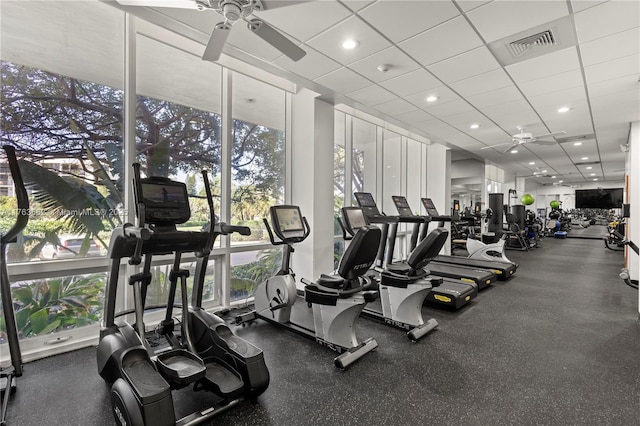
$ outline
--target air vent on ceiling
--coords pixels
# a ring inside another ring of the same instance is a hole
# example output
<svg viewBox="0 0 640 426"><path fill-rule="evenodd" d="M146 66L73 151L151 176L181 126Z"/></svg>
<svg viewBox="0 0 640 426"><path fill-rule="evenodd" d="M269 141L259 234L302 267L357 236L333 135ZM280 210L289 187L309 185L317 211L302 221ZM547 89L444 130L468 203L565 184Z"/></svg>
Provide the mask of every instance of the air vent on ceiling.
<svg viewBox="0 0 640 426"><path fill-rule="evenodd" d="M496 57L504 66L520 62L574 46L577 44L570 15L566 17L543 24L495 41L489 44L489 47Z"/></svg>
<svg viewBox="0 0 640 426"><path fill-rule="evenodd" d="M524 54L531 49L549 46L553 46L557 44L556 39L552 30L547 30L509 43L508 48L514 58L516 58Z"/></svg>

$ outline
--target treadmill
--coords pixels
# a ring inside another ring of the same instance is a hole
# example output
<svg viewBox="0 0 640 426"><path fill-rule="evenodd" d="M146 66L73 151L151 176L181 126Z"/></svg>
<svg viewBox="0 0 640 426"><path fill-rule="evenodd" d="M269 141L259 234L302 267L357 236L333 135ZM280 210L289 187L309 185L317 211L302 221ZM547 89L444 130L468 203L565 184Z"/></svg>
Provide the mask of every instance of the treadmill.
<svg viewBox="0 0 640 426"><path fill-rule="evenodd" d="M494 283L497 279L496 274L490 271L468 267L463 267L447 264L435 262L431 262L429 268L433 275L455 279L467 283L472 283L476 284L479 290L483 289ZM391 264L397 231L397 222L416 223L416 217L400 216L394 216L396 219L396 226L389 227L389 231L388 240L390 244L388 248L385 263L384 256L384 250L378 250L379 260L376 262L376 266L380 265ZM368 208L363 208L363 212L367 220L381 216L386 217L391 217L380 213L371 193L357 192L356 199L360 206L361 199ZM429 220L423 216L422 224Z"/></svg>
<svg viewBox="0 0 640 426"><path fill-rule="evenodd" d="M491 271L496 275L498 280L505 281L515 273L517 266L516 264L498 261L493 261L477 259L470 259L465 257L457 256L439 255L434 258L433 262L443 264L447 264L456 266L469 267L478 269ZM392 197L400 217L421 217L413 214L405 197L401 196L394 196ZM425 228L429 225L426 221L421 232L414 227L412 234L410 250L413 248L418 235L420 233L420 240L424 238ZM428 204L433 207L426 211L436 213L436 217L440 217L431 200L427 198L422 200L428 200Z"/></svg>
<svg viewBox="0 0 640 426"><path fill-rule="evenodd" d="M438 286L434 286L424 302L437 307L443 307L456 310L460 308L477 296L478 292L478 285L471 279L466 278L464 279L459 278L451 279L444 279L442 283ZM377 221L380 217L395 218L396 222L400 220L398 216L386 216L381 214L378 210L374 200L370 193L357 193L356 199L360 205L360 201L367 206L367 209L354 207L346 207L342 209L342 218L347 231L349 232L357 230L357 228L371 223L370 218ZM447 278L447 276L436 272L432 261L424 267L429 269L432 278ZM383 267L383 260L385 247L378 251L378 259L376 263ZM396 231L394 226L394 231L387 239L395 241ZM441 271L455 269L452 267L445 267L439 266L437 269ZM386 266L388 267L392 265L397 266L403 262L396 262ZM386 236L383 230L383 238L381 238L381 244L383 244ZM385 224L388 232L389 225L389 221ZM392 252L392 247L388 250ZM415 219L411 222L416 223Z"/></svg>

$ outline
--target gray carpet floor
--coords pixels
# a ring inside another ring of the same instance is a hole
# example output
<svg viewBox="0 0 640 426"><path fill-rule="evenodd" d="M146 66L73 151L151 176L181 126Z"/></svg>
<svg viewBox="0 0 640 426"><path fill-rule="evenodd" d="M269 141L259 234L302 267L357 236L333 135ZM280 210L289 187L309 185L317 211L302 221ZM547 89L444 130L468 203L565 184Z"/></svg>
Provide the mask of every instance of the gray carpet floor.
<svg viewBox="0 0 640 426"><path fill-rule="evenodd" d="M640 327L638 321L638 292L626 286L617 276L623 262L622 253L605 250L602 241L545 238L538 249L527 252L509 251L508 256L521 265L513 278L482 291L472 303L456 313L423 307L423 314L438 319L438 329L415 344L410 342L401 331L364 318L357 321L358 337L375 337L380 347L343 372L333 366L334 353L311 341L266 323L257 322L244 327L233 327L237 334L263 349L272 380L269 387L256 403L246 402L214 419L210 424L239 425L636 425L640 416ZM29 363L10 406L9 425L113 425L108 387L96 373L95 349L90 348ZM175 409L180 416L207 406L208 393L175 392Z"/></svg>

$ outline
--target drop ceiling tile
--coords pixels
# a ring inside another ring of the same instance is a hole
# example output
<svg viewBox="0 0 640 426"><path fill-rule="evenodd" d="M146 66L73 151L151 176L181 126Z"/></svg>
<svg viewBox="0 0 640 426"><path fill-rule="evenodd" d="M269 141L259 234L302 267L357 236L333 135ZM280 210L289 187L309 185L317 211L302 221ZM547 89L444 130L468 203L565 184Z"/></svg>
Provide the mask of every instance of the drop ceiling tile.
<svg viewBox="0 0 640 426"><path fill-rule="evenodd" d="M461 99L458 95L446 86L440 86L425 91L406 96L403 98L420 108L425 109L431 106L439 105ZM436 102L430 103L426 101L427 96L437 95L438 99Z"/></svg>
<svg viewBox="0 0 640 426"><path fill-rule="evenodd" d="M487 47L482 46L477 48L463 53L432 65L427 69L443 81L448 84L490 71L500 68L501 66Z"/></svg>
<svg viewBox="0 0 640 426"><path fill-rule="evenodd" d="M500 68L462 80L450 84L449 86L465 98L503 88L513 86L512 81L503 69Z"/></svg>
<svg viewBox="0 0 640 426"><path fill-rule="evenodd" d="M368 6L375 2L372 0L342 0L341 2L347 6L350 9L355 12L356 12Z"/></svg>
<svg viewBox="0 0 640 426"><path fill-rule="evenodd" d="M478 108L483 108L514 101L524 100L524 99L520 91L513 85L477 95L468 96L463 93L461 93L471 104Z"/></svg>
<svg viewBox="0 0 640 426"><path fill-rule="evenodd" d="M418 109L410 111L395 115L395 118L403 122L407 123L411 125L423 122L427 120L433 119L433 116L422 110Z"/></svg>
<svg viewBox="0 0 640 426"><path fill-rule="evenodd" d="M562 1L543 1L534 0L530 1L494 1L470 11L466 14L485 40L489 43L508 36L565 16L569 14L566 3Z"/></svg>
<svg viewBox="0 0 640 426"><path fill-rule="evenodd" d="M421 92L441 86L442 86L442 83L430 73L423 69L419 69L382 82L381 81L380 85L401 97Z"/></svg>
<svg viewBox="0 0 640 426"><path fill-rule="evenodd" d="M478 47L482 45L482 41L475 32L469 25L464 18L460 16L428 30L400 43L399 46L415 59L423 65L427 66L437 62Z"/></svg>
<svg viewBox="0 0 640 426"><path fill-rule="evenodd" d="M543 117L545 123L552 131L565 131L567 136L572 136L588 134L593 134L593 128L590 115L588 113L583 111L582 113L576 112L572 118L553 116L550 118Z"/></svg>
<svg viewBox="0 0 640 426"><path fill-rule="evenodd" d="M493 120L498 125L509 132L516 132L519 126L530 128L532 123L536 123L540 120L536 114L526 101L515 101L492 106L483 109L483 113Z"/></svg>
<svg viewBox="0 0 640 426"><path fill-rule="evenodd" d="M375 109L385 114L392 116L396 116L400 114L418 109L415 106L406 101L402 99L395 99L390 101L379 104L373 107Z"/></svg>
<svg viewBox="0 0 640 426"><path fill-rule="evenodd" d="M394 42L399 42L444 22L458 15L459 11L451 1L411 1L381 0L359 12L363 18Z"/></svg>
<svg viewBox="0 0 640 426"><path fill-rule="evenodd" d="M397 98L396 96L387 90L377 85L373 85L347 94L346 96L364 105L371 106L389 101Z"/></svg>
<svg viewBox="0 0 640 426"><path fill-rule="evenodd" d="M631 93L635 93L638 101L640 104L640 90L638 86L638 75L634 74L614 79L604 81L592 84L589 87L589 95L591 100L595 101L599 97L608 96L620 93L624 94Z"/></svg>
<svg viewBox="0 0 640 426"><path fill-rule="evenodd" d="M255 13L255 15L269 23L279 30L292 36L299 40L305 41L325 30L325 29L337 24L351 15L353 13L347 8L338 2L318 1L313 1ZM312 17L312 19L301 19L301 17Z"/></svg>
<svg viewBox="0 0 640 426"><path fill-rule="evenodd" d="M628 30L609 36L605 37L589 42L581 44L580 48L582 59L584 66L588 66L636 54L640 52L640 27Z"/></svg>
<svg viewBox="0 0 640 426"><path fill-rule="evenodd" d="M621 77L640 74L640 54L636 54L590 66L584 68L587 82L589 85L596 83L614 79Z"/></svg>
<svg viewBox="0 0 640 426"><path fill-rule="evenodd" d="M284 55L282 55L273 62L284 69L295 73L310 80L313 80L319 77L342 67L340 64L320 53L308 46L302 46L302 48L307 52L305 56L298 61L294 61Z"/></svg>
<svg viewBox="0 0 640 426"><path fill-rule="evenodd" d="M581 70L580 69L576 69L570 71L538 79L525 82L518 85L522 92L528 97L538 96L563 90L568 88L579 87L584 87L584 83Z"/></svg>
<svg viewBox="0 0 640 426"><path fill-rule="evenodd" d="M636 1L609 1L575 14L574 16L577 35L580 42L583 43L640 26L640 2Z"/></svg>
<svg viewBox="0 0 640 426"><path fill-rule="evenodd" d="M447 136L447 140L452 144L464 149L471 148L477 148L483 146L479 141L468 135L460 132Z"/></svg>
<svg viewBox="0 0 640 426"><path fill-rule="evenodd" d="M588 107L587 96L584 87L575 87L542 95L529 97L529 101L541 117L546 118L560 116L571 118L583 113L588 113ZM571 108L571 111L564 113L558 113L557 109L564 106Z"/></svg>
<svg viewBox="0 0 640 426"><path fill-rule="evenodd" d="M616 123L625 126L628 130L628 123L637 121L640 116L640 104L637 91L629 92L617 93L596 98L591 102L594 120L598 124Z"/></svg>
<svg viewBox="0 0 640 426"><path fill-rule="evenodd" d="M420 68L420 65L396 47L390 47L349 65L349 68L370 79L375 82L379 82L393 78L402 75ZM385 72L381 72L376 68L380 65L387 65L389 69Z"/></svg>
<svg viewBox="0 0 640 426"><path fill-rule="evenodd" d="M349 93L371 85L370 81L361 76L349 69L344 67L337 70L316 79L313 81L330 89L339 94Z"/></svg>
<svg viewBox="0 0 640 426"><path fill-rule="evenodd" d="M467 112L473 110L473 107L464 100L460 99L445 103L441 103L437 102L432 105L427 105L422 108L430 114L445 121L447 116Z"/></svg>
<svg viewBox="0 0 640 426"><path fill-rule="evenodd" d="M458 0L457 3L461 8L464 12L468 12L468 11L476 8L490 2L492 0Z"/></svg>
<svg viewBox="0 0 640 426"><path fill-rule="evenodd" d="M310 45L331 58L345 65L355 62L392 45L374 30L356 16L352 16L331 28L325 32L307 41L306 44ZM359 46L350 50L344 49L341 45L344 40L350 38L359 42Z"/></svg>
<svg viewBox="0 0 640 426"><path fill-rule="evenodd" d="M506 66L507 71L517 83L520 83L537 79L577 69L580 69L580 63L575 46L569 48L554 52L522 62Z"/></svg>
<svg viewBox="0 0 640 426"><path fill-rule="evenodd" d="M582 10L588 9L601 3L608 1L609 0L571 0L571 8L573 9L573 13L577 13L581 11Z"/></svg>
<svg viewBox="0 0 640 426"><path fill-rule="evenodd" d="M443 116L441 119L447 123L459 129L460 131L472 134L478 129L471 129L470 126L472 124L482 124L488 121L486 117L476 110L469 110L463 112L451 114L452 115Z"/></svg>

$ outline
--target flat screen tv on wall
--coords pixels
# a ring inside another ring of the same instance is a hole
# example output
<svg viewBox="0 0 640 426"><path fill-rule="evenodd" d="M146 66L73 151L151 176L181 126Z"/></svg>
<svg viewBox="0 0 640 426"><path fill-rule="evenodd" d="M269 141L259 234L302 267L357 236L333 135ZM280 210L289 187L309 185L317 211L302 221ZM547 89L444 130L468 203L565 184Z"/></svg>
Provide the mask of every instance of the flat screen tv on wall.
<svg viewBox="0 0 640 426"><path fill-rule="evenodd" d="M612 188L608 189L598 188L600 189L578 190L575 191L575 208L593 208L606 209L621 208L623 203L623 188Z"/></svg>

